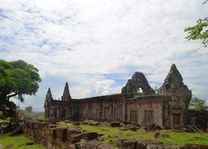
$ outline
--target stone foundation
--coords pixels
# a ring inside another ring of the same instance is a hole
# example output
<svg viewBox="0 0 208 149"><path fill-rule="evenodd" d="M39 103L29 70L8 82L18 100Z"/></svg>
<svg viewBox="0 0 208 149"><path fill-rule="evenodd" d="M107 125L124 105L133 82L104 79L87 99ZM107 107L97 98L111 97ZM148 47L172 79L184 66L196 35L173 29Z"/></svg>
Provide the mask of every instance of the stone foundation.
<svg viewBox="0 0 208 149"><path fill-rule="evenodd" d="M36 142L43 144L48 149L93 149L96 145L96 149L113 149L111 145L105 144L96 140L98 135L94 132L84 132L81 130L77 128L65 128L57 127L57 125L53 125L49 124L46 122L42 122L35 120L28 120L24 122L24 129L26 136L27 136Z"/></svg>
<svg viewBox="0 0 208 149"><path fill-rule="evenodd" d="M114 149L111 145L103 143L99 141L97 141L98 134L95 132L85 132L78 128L63 128L56 126L58 125L48 124L47 122L43 122L35 120L26 120L24 123L24 129L26 136L27 136L36 142L43 144L48 149ZM124 140L120 139L116 141L119 147L119 149L208 149L208 145L193 145L189 144L184 146L176 146L168 145L160 144L162 143L156 141L144 142L139 142L135 140Z"/></svg>

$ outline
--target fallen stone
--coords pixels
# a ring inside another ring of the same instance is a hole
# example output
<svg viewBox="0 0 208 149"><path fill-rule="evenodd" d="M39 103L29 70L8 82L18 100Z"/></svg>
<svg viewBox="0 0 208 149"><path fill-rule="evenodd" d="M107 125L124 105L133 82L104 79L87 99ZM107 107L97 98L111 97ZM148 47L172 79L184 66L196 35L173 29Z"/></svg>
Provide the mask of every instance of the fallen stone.
<svg viewBox="0 0 208 149"><path fill-rule="evenodd" d="M10 144L5 147L7 149L12 149L14 145L15 144Z"/></svg>
<svg viewBox="0 0 208 149"><path fill-rule="evenodd" d="M56 128L58 126L54 124L49 124L49 128Z"/></svg>
<svg viewBox="0 0 208 149"><path fill-rule="evenodd" d="M127 131L128 129L123 127L119 129L122 131Z"/></svg>
<svg viewBox="0 0 208 149"><path fill-rule="evenodd" d="M80 134L72 134L71 137L71 142L73 143L80 142L81 139L83 139L83 133L78 133Z"/></svg>
<svg viewBox="0 0 208 149"><path fill-rule="evenodd" d="M69 134L74 134L77 133L75 134L80 133L82 132L80 128L68 128L67 130Z"/></svg>
<svg viewBox="0 0 208 149"><path fill-rule="evenodd" d="M94 140L90 141L85 142L81 148L82 149L113 149L113 147L111 145L107 144L105 144L101 142Z"/></svg>
<svg viewBox="0 0 208 149"><path fill-rule="evenodd" d="M141 142L138 142L137 140L136 145L136 149L147 149L147 145L145 143Z"/></svg>
<svg viewBox="0 0 208 149"><path fill-rule="evenodd" d="M161 135L159 131L156 131L154 135L154 138L157 139L158 139L160 135Z"/></svg>
<svg viewBox="0 0 208 149"><path fill-rule="evenodd" d="M109 126L114 127L120 127L121 126L119 122L113 122L109 124L111 125Z"/></svg>
<svg viewBox="0 0 208 149"><path fill-rule="evenodd" d="M83 134L83 138L86 140L90 140L97 139L98 135L96 132L87 132Z"/></svg>
<svg viewBox="0 0 208 149"><path fill-rule="evenodd" d="M73 125L77 125L76 126L80 125L80 122L76 121L77 122L73 122Z"/></svg>
<svg viewBox="0 0 208 149"><path fill-rule="evenodd" d="M23 129L20 125L19 127L12 131L9 135L9 136L13 136L18 135L23 133Z"/></svg>
<svg viewBox="0 0 208 149"><path fill-rule="evenodd" d="M153 124L150 125L146 127L146 130L149 131L161 130L161 127L157 125Z"/></svg>
<svg viewBox="0 0 208 149"><path fill-rule="evenodd" d="M81 149L77 147L79 146L76 146L76 144L71 144L67 147L69 147L69 149Z"/></svg>
<svg viewBox="0 0 208 149"><path fill-rule="evenodd" d="M102 143L103 144L98 145L97 149L113 149L113 147L111 145Z"/></svg>
<svg viewBox="0 0 208 149"><path fill-rule="evenodd" d="M140 128L138 131L138 132L143 133L147 132L146 131L144 128Z"/></svg>
<svg viewBox="0 0 208 149"><path fill-rule="evenodd" d="M33 142L29 142L25 143L25 145L33 145L35 143Z"/></svg>
<svg viewBox="0 0 208 149"><path fill-rule="evenodd" d="M194 144L187 144L183 147L181 148L184 149L208 149L208 145L204 145Z"/></svg>
<svg viewBox="0 0 208 149"><path fill-rule="evenodd" d="M137 143L137 141L135 140L129 140L123 139L119 139L117 140L116 141L116 142L120 148L121 149L136 149Z"/></svg>
<svg viewBox="0 0 208 149"><path fill-rule="evenodd" d="M133 131L137 131L139 129L136 127L131 127L130 130Z"/></svg>
<svg viewBox="0 0 208 149"><path fill-rule="evenodd" d="M91 120L91 121L88 122L89 125L94 126L98 126L99 124L99 122Z"/></svg>
<svg viewBox="0 0 208 149"><path fill-rule="evenodd" d="M167 134L162 134L161 133L160 138L169 138L171 137Z"/></svg>

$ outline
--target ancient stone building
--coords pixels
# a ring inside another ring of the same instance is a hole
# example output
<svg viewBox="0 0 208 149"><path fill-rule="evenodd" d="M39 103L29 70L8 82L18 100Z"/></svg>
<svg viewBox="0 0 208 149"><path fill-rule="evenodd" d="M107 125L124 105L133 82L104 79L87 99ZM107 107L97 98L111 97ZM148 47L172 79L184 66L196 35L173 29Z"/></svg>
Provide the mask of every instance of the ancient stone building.
<svg viewBox="0 0 208 149"><path fill-rule="evenodd" d="M100 121L111 121L128 122L135 123L141 125L155 124L160 126L163 128L167 128L184 127L184 115L186 111L192 95L190 90L188 88L183 82L183 79L180 73L174 64L173 64L162 86L158 89L157 93L151 88L146 78L143 73L139 72L135 72L135 73L122 89L121 93L110 95L79 99L72 99L69 90L68 83L66 83L63 94L61 100L54 100L52 96L50 88L48 90L46 96L44 108L45 108L45 116L52 120L68 119L73 120L79 120L90 119Z"/></svg>

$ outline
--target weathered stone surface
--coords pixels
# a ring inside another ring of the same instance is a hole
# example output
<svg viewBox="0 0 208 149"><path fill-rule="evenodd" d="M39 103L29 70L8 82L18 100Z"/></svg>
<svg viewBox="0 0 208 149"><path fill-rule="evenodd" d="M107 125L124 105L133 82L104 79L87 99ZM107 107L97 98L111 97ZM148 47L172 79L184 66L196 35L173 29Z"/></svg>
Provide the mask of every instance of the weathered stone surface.
<svg viewBox="0 0 208 149"><path fill-rule="evenodd" d="M80 134L72 134L71 137L71 142L74 143L79 142L82 138L83 140L83 135L85 134L81 133L78 133Z"/></svg>
<svg viewBox="0 0 208 149"><path fill-rule="evenodd" d="M58 149L62 148L73 149L113 149L112 145L104 144L96 140L89 140L91 141L84 140L86 134L88 135L87 139L92 139L97 137L95 137L95 133L84 133L79 130L81 129L65 128L59 128L41 127L43 124L39 122L31 120L29 120L24 123L25 132L27 136L28 136L35 141L43 144L49 149ZM181 147L179 146L163 145L160 141L156 140L145 141L143 142L139 142L135 140L124 140L124 139L117 140L120 149L208 149L208 145L186 145ZM169 136L165 134L161 134L158 136L167 137ZM54 134L53 133L55 132L55 136L53 136ZM72 137L77 136L74 138ZM32 143L27 143L30 144Z"/></svg>
<svg viewBox="0 0 208 149"><path fill-rule="evenodd" d="M83 134L83 138L86 140L90 140L97 139L98 138L98 134L95 132L87 132Z"/></svg>
<svg viewBox="0 0 208 149"><path fill-rule="evenodd" d="M150 95L155 94L155 92L150 86L146 78L143 73L139 72L135 72L131 79L129 79L125 87L122 88L122 94L123 94L127 97L133 97L138 94L138 89L140 89L140 87L144 95Z"/></svg>
<svg viewBox="0 0 208 149"><path fill-rule="evenodd" d="M63 94L62 99L62 101L70 101L71 100L71 96L69 90L68 82L66 82Z"/></svg>
<svg viewBox="0 0 208 149"><path fill-rule="evenodd" d="M200 145L196 144L198 145L194 144L190 144L186 145L180 149L208 149L208 145Z"/></svg>
<svg viewBox="0 0 208 149"><path fill-rule="evenodd" d="M187 84L186 86L183 82L183 79L175 64L173 64L170 69L170 71L165 79L164 83L163 84L159 90L158 89L158 94L167 95L173 96L173 102L180 104L180 103L187 109L192 96L191 90L188 89Z"/></svg>
<svg viewBox="0 0 208 149"><path fill-rule="evenodd" d="M113 147L111 145L105 144L95 140L93 140L91 141L85 142L81 148L82 149L113 149Z"/></svg>
<svg viewBox="0 0 208 149"><path fill-rule="evenodd" d="M98 149L113 149L113 147L111 145L102 143L103 144L99 144L97 148Z"/></svg>
<svg viewBox="0 0 208 149"><path fill-rule="evenodd" d="M81 133L82 132L80 128L69 128L67 129L69 133L70 134L74 134Z"/></svg>
<svg viewBox="0 0 208 149"><path fill-rule="evenodd" d="M118 146L122 149L136 149L137 143L137 141L135 140L129 140L123 139L119 139L118 141L117 139Z"/></svg>
<svg viewBox="0 0 208 149"><path fill-rule="evenodd" d="M102 121L114 122L115 121L120 123L124 122L135 123L135 124L148 126L153 125L159 126L161 128L178 128L185 127L184 122L184 114L190 101L191 97L191 92L188 88L183 82L182 76L177 69L175 65L172 65L169 73L164 82L162 86L158 91L158 94L155 94L155 92L150 86L148 82L143 73L136 72L123 88L122 93L110 95L78 99L71 99L69 90L68 83L66 83L63 95L61 100L53 100L50 88L46 96L45 105L45 115L49 118L49 122L66 119L71 120L77 121L86 120L86 119L96 121L92 123L84 122L93 125L97 125ZM142 95L138 92L142 90ZM155 130L159 128L154 127Z"/></svg>
<svg viewBox="0 0 208 149"><path fill-rule="evenodd" d="M147 147L147 145L142 142L137 142L136 145L136 149L146 149Z"/></svg>
<svg viewBox="0 0 208 149"><path fill-rule="evenodd" d="M120 127L120 125L121 127L120 122L114 122L110 123L110 126L113 127Z"/></svg>

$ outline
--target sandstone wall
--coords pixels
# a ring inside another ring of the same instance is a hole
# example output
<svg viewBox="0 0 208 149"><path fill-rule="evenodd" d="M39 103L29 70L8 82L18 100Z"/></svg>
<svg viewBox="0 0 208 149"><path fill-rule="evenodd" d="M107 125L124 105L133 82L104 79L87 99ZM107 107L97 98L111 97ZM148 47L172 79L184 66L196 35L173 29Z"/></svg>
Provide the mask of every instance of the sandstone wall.
<svg viewBox="0 0 208 149"><path fill-rule="evenodd" d="M164 106L166 102L164 102L164 96L160 96L155 95L151 96L138 97L127 100L127 121L136 123L142 125L144 125L148 123L152 123L161 126L159 127L163 127L163 123L164 111Z"/></svg>
<svg viewBox="0 0 208 149"><path fill-rule="evenodd" d="M100 121L117 121L124 122L125 120L125 97L121 94L117 94L115 95L103 96L88 98L78 100L74 101L76 100L72 101L77 103L78 113L79 119L90 119Z"/></svg>

